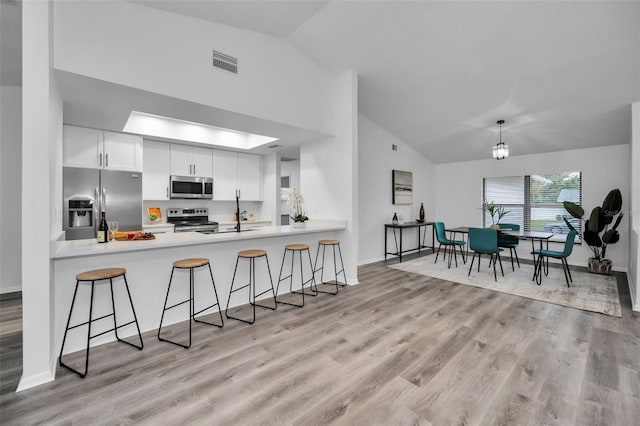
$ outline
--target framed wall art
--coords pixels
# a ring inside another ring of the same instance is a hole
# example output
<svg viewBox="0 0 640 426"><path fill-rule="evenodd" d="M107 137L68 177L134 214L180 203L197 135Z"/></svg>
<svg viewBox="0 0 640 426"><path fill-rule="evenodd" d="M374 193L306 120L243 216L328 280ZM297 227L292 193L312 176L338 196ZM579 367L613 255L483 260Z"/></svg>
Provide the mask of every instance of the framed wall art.
<svg viewBox="0 0 640 426"><path fill-rule="evenodd" d="M409 205L413 203L413 183L412 172L396 170L392 170L392 200L394 205Z"/></svg>

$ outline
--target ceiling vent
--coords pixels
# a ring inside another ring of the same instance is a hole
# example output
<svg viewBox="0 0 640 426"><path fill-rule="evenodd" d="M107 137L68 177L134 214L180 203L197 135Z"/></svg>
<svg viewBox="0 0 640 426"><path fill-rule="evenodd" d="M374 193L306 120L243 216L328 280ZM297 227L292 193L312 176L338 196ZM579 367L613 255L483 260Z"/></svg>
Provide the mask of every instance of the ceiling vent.
<svg viewBox="0 0 640 426"><path fill-rule="evenodd" d="M212 66L219 69L236 74L238 74L238 59L215 50L213 50L212 59Z"/></svg>

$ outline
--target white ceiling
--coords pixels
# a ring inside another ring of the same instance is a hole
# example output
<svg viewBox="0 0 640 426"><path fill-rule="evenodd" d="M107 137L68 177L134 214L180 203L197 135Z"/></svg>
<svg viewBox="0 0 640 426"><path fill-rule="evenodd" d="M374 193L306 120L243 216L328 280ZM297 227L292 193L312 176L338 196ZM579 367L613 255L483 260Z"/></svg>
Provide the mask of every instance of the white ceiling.
<svg viewBox="0 0 640 426"><path fill-rule="evenodd" d="M373 1L283 2L261 1L182 1L167 0L137 2L169 11L285 38L318 63L335 70L350 68L359 73L359 108L360 112L437 163L487 158L498 138L497 120L504 119L503 140L510 145L512 155L518 155L626 143L630 140L630 103L640 100L640 2L589 1L549 2L523 2L509 1L485 2Z"/></svg>
<svg viewBox="0 0 640 426"><path fill-rule="evenodd" d="M512 155L518 155L626 143L630 140L630 103L640 100L640 2L591 1L545 2L500 1L496 2L366 1L312 1L140 0L135 2L171 12L285 38L302 52L329 70L353 69L359 74L359 108L360 112L437 163L488 158L498 138L497 120L504 119L503 140L510 145Z"/></svg>

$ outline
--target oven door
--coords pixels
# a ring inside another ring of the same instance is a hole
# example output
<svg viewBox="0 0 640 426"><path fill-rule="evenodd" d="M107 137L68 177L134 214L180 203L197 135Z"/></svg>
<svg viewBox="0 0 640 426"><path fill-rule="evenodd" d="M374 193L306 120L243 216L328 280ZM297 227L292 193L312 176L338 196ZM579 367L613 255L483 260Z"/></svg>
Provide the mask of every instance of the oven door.
<svg viewBox="0 0 640 426"><path fill-rule="evenodd" d="M205 198L204 193L204 178L188 176L178 176L172 175L170 178L170 199L194 199Z"/></svg>

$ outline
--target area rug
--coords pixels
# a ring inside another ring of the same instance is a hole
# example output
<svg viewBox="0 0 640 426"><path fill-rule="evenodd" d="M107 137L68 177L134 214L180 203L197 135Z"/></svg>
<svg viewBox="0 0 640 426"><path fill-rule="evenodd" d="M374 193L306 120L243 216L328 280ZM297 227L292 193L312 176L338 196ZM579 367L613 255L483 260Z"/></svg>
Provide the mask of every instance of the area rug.
<svg viewBox="0 0 640 426"><path fill-rule="evenodd" d="M519 269L516 264L515 273L511 268L510 261L503 258L504 278L500 274L499 263L497 268L498 280L494 281L493 269L488 267L488 258L483 257L482 264L478 273L476 260L471 274L468 278L469 264L464 265L459 259L458 268L453 263L451 269L447 268L447 262L440 259L434 264L435 255L428 255L417 259L387 266L391 268L404 271L486 289L510 294L545 302L598 313L616 317L622 316L617 287L617 281L615 276L606 276L571 270L573 281L570 288L567 288L562 268L549 267L549 276L544 276L541 287L532 281L533 265L522 263Z"/></svg>

